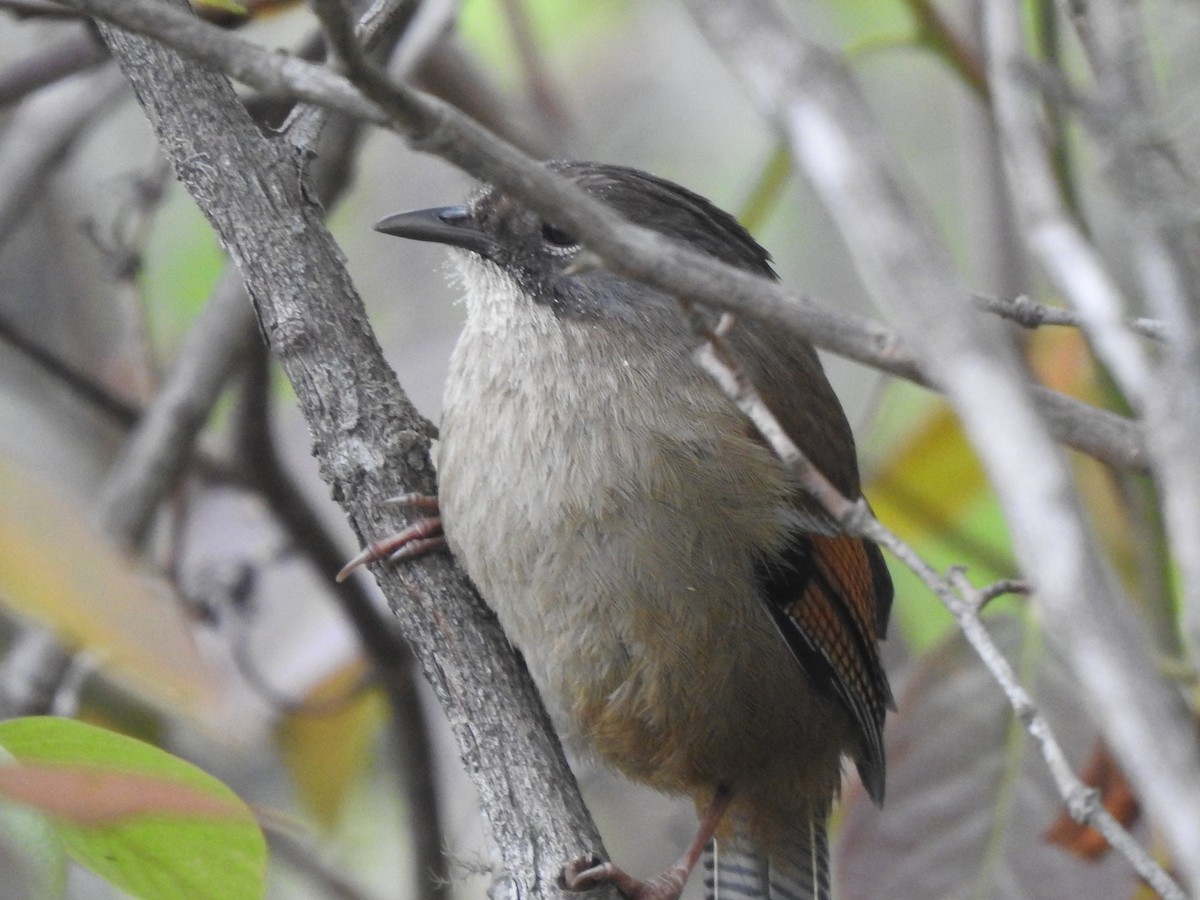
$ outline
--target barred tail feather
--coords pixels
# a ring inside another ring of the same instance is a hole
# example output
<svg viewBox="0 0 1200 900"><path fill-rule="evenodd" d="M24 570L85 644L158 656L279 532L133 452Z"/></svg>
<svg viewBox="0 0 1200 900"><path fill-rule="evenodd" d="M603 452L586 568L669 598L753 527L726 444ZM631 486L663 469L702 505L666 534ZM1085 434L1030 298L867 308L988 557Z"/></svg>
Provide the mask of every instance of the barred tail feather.
<svg viewBox="0 0 1200 900"><path fill-rule="evenodd" d="M832 900L830 881L826 824L824 815L814 815L809 821L799 824L792 839L768 857L748 843L736 840L711 841L705 850L703 859L705 900Z"/></svg>
<svg viewBox="0 0 1200 900"><path fill-rule="evenodd" d="M740 842L713 839L706 847L703 859L705 900L765 900L769 895L769 866L767 860L751 846Z"/></svg>

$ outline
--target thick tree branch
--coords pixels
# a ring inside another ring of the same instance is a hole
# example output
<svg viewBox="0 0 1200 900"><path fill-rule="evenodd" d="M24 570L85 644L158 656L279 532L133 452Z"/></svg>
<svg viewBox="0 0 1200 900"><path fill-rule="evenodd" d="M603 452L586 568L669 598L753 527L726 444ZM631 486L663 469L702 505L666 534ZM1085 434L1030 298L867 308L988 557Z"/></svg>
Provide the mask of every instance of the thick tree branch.
<svg viewBox="0 0 1200 900"><path fill-rule="evenodd" d="M881 164L877 141L857 94L845 89L843 72L761 5L692 3L699 16L714 16L711 29L780 126L845 232L869 287L878 298L903 303L906 334L922 352L923 366L948 393L984 458L1014 529L1019 551L1043 598L1052 634L1075 637L1064 649L1095 701L1107 735L1168 837L1188 879L1200 884L1200 826L1194 806L1176 802L1198 781L1196 742L1183 704L1146 664L1150 657L1138 625L1114 590L1113 580L1088 540L1063 460L1045 436L1029 392L1001 336L969 316L942 249L905 205L904 192ZM623 223L607 209L441 105L409 90L373 91L386 110L363 99L344 80L284 58L272 66L266 53L215 41L165 14L160 5L108 0L70 0L72 5L165 37L257 86L331 104L407 133L416 149L433 152L523 198L555 223L580 235L611 267L683 296L789 324L821 345L833 347L834 339L818 336L823 327L862 347L882 332L842 333L844 318L824 319L786 291L681 249L655 233ZM311 322L327 322L328 309L308 307L316 318L300 320L287 303L270 303L261 290L276 274L267 262L253 291L269 335L299 384L332 386L329 376L297 363L313 357ZM325 468L335 484L368 484L365 466L375 442L359 441L367 411L383 411L361 391L324 393L326 415L355 435L349 460L334 453ZM189 142L162 124L171 118L146 86L142 96L185 177L197 191L237 206L211 183ZM248 271L257 263L245 249L257 245L211 203L218 229ZM379 434L392 459L421 445L414 435ZM368 509L347 498L359 524L375 534L385 530ZM343 449L344 434L320 432L319 449ZM291 258L322 259L320 247L312 250ZM1156 745L1146 747L1144 734L1156 734ZM135 80L148 84L147 71L136 71ZM175 98L192 92L176 86Z"/></svg>
<svg viewBox="0 0 1200 900"><path fill-rule="evenodd" d="M311 196L298 160L283 142L266 139L246 115L226 80L160 46L110 28L103 34L133 85L179 176L211 221L242 271L265 335L293 384L301 409L310 425L322 474L361 536L389 533L401 524L382 501L400 492L435 490L428 455L428 428L401 392L370 331L362 306ZM556 880L563 862L600 846L527 675L494 620L463 577L444 557L377 575L452 725L509 875L508 887L526 896L556 896Z"/></svg>

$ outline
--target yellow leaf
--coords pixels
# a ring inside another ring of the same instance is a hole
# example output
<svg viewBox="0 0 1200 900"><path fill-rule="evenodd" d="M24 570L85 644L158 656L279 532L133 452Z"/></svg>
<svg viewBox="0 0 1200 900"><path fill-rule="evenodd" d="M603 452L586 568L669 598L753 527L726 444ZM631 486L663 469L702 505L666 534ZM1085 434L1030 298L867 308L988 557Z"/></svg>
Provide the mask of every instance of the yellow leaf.
<svg viewBox="0 0 1200 900"><path fill-rule="evenodd" d="M282 719L277 731L277 739L283 760L291 775L302 801L320 824L330 828L337 823L347 792L363 774L371 759L370 751L384 717L385 705L382 695L377 689L357 690L368 670L368 664L360 658L340 668L313 688L305 700L311 708L333 703L328 711L302 711L289 714Z"/></svg>

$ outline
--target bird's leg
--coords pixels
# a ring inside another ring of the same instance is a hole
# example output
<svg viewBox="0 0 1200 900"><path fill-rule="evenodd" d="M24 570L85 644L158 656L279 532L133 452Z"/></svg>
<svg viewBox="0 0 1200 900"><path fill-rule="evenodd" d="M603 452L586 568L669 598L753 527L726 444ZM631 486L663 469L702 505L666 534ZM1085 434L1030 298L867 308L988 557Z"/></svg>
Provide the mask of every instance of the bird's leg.
<svg viewBox="0 0 1200 900"><path fill-rule="evenodd" d="M402 530L380 540L369 543L365 549L346 564L335 578L341 583L355 570L367 564L385 560L390 564L418 557L433 551L445 548L446 542L442 530L442 526L437 497L418 493L410 493L389 499L386 503L420 509L434 514L420 518Z"/></svg>
<svg viewBox="0 0 1200 900"><path fill-rule="evenodd" d="M717 790L712 800L701 815L695 838L678 861L657 876L645 881L634 878L612 863L601 861L593 854L581 857L564 867L562 878L565 888L574 891L582 891L608 882L630 900L678 900L687 879L716 831L717 827L733 796L731 789L721 785Z"/></svg>

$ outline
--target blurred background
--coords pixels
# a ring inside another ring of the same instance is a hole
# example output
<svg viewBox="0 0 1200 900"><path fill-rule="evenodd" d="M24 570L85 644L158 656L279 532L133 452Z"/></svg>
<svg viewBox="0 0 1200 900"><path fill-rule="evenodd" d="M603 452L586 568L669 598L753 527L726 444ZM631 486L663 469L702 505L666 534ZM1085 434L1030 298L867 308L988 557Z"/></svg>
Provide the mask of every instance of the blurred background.
<svg viewBox="0 0 1200 900"><path fill-rule="evenodd" d="M415 822L397 774L409 765L388 725L391 711L331 590L334 571L317 566L261 495L226 463L239 447L236 377L207 422L193 466L165 501L136 560L95 523L95 504L136 411L149 401L227 265L211 229L171 174L132 94L83 24L35 3L0 0L0 628L0 681L13 672L15 651L46 629L74 652L50 708L156 743L212 772L309 853L271 845L270 897L335 897L312 863L340 872L360 898L419 896L410 838ZM783 282L829 307L887 319L894 311L871 309L836 230L801 179L792 176L779 142L679 5L665 0L428 0L423 14L444 30L415 79L538 155L628 164L680 182L738 215L771 253ZM901 710L889 724L889 802L883 813L872 808L850 772L834 832L842 897L1131 897L1138 889L1127 865L1046 839L1059 814L1057 797L999 694L955 636L949 615L910 574L893 565L898 592L886 657ZM930 208L970 287L984 296L1052 301L1021 250L985 107L973 0L796 0L785 5L807 34L844 55L915 191ZM940 569L963 565L976 585L1018 575L995 499L955 420L934 395L843 359L825 361L856 432L867 495L880 519ZM436 422L445 367L463 314L438 247L385 238L370 227L388 213L460 202L473 184L442 161L410 151L394 134L366 132L347 164L349 183L328 217L388 358L416 406ZM1168 656L1178 655L1171 574L1149 481L1072 456L1096 532ZM579 758L574 768L612 856L637 875L656 872L674 858L692 834L695 813L685 804L642 790ZM484 897L493 861L470 784L440 711L420 684L453 898ZM1104 757L1067 674L1039 634L1034 604L1009 597L988 607L998 639L1048 712L1077 767ZM1194 90L1200 6L1168 1L1141 4L1173 136L1186 151L1197 132ZM274 373L269 389L270 441L283 467L348 559L358 548L320 479L285 379ZM1075 330L1012 334L1041 382L1095 404L1122 407ZM1067 124L1052 134L1080 215L1123 272L1120 239L1098 160ZM303 48L317 26L302 4L255 8L248 22L228 10L202 9L267 47ZM1049 0L1026 2L1030 47L1068 78L1081 67L1076 37ZM123 896L100 878L73 867L69 897ZM387 613L367 573L359 586ZM102 397L126 404L124 420Z"/></svg>

